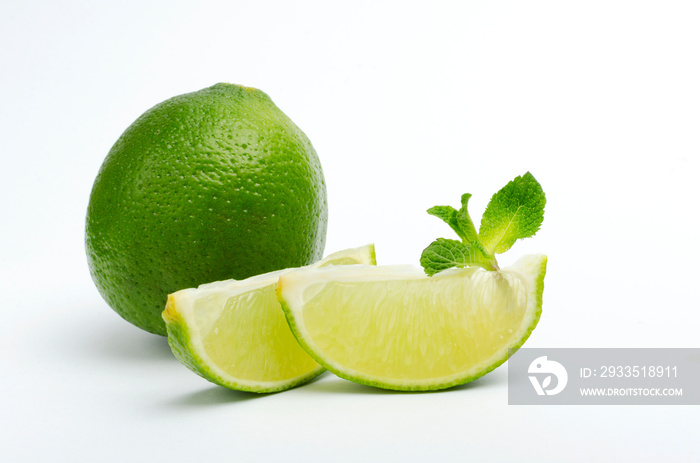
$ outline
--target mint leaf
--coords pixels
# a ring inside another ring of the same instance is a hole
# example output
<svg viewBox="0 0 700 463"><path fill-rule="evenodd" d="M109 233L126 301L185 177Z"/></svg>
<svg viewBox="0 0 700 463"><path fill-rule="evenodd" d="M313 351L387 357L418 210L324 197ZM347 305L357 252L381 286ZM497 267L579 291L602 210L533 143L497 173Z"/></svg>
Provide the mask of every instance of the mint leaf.
<svg viewBox="0 0 700 463"><path fill-rule="evenodd" d="M517 177L496 193L491 199L482 217L478 237L486 253L493 254L505 252L519 239L533 236L539 229L543 221L546 198L541 186L531 173L527 172L525 175Z"/></svg>
<svg viewBox="0 0 700 463"><path fill-rule="evenodd" d="M461 241L439 238L422 251L420 262L429 277L443 270L454 267L479 266L489 270L499 270L495 254L505 252L519 239L534 235L543 222L546 199L542 187L528 171L525 175L514 179L492 197L483 216L478 234L468 211L468 204L471 194L465 193L461 198L461 208L457 210L450 206L435 206L426 212L443 220L457 233Z"/></svg>
<svg viewBox="0 0 700 463"><path fill-rule="evenodd" d="M466 192L461 198L461 203L462 205L460 209L456 214L456 218L457 224L463 234L460 236L464 242L472 243L477 241L477 234L476 229L467 211L467 204L472 195Z"/></svg>
<svg viewBox="0 0 700 463"><path fill-rule="evenodd" d="M479 266L491 269L492 262L483 254L479 248L456 240L438 238L423 251L420 260L421 265L430 277L441 271L454 267Z"/></svg>
<svg viewBox="0 0 700 463"><path fill-rule="evenodd" d="M466 244L477 240L477 233L474 225L467 211L467 204L471 194L467 193L462 196L462 206L459 211L450 206L435 206L427 210L428 213L441 219L449 225Z"/></svg>
<svg viewBox="0 0 700 463"><path fill-rule="evenodd" d="M446 223L462 238L462 233L459 227L457 219L457 210L450 206L435 206L427 210L428 213L443 220Z"/></svg>

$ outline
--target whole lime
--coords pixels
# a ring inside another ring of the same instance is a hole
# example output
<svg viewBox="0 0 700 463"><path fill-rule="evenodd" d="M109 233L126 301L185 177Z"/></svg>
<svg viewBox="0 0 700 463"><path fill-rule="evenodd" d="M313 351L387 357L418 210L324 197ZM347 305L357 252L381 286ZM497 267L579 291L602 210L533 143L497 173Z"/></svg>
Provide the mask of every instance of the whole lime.
<svg viewBox="0 0 700 463"><path fill-rule="evenodd" d="M169 293L208 282L234 278L241 279L279 269L307 265L323 257L327 224L327 206L325 180L317 154L305 134L260 90L229 84L218 84L211 87L169 99L146 111L118 139L106 157L93 185L86 217L86 248L90 272L99 291L109 305L126 320L149 332L166 335L166 328L161 316Z"/></svg>

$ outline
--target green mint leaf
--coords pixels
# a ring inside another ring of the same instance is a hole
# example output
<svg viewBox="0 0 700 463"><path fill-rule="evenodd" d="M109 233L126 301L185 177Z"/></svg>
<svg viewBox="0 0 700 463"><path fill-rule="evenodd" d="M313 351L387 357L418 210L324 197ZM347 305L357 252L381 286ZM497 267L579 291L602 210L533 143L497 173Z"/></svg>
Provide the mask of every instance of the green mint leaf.
<svg viewBox="0 0 700 463"><path fill-rule="evenodd" d="M484 255L479 246L475 246L455 240L439 238L428 246L422 253L420 263L427 275L432 276L441 271L454 267L479 266L493 270L496 262Z"/></svg>
<svg viewBox="0 0 700 463"><path fill-rule="evenodd" d="M464 242L469 243L476 242L478 241L477 232L472 220L469 215L467 208L468 202L472 195L466 192L461 198L461 208L456 214L456 221L459 228L462 232L460 236Z"/></svg>
<svg viewBox="0 0 700 463"><path fill-rule="evenodd" d="M431 276L443 270L454 267L461 267L467 264L469 260L469 248L460 241L441 238L439 238L428 246L421 254L420 263L427 275Z"/></svg>
<svg viewBox="0 0 700 463"><path fill-rule="evenodd" d="M435 206L427 210L428 213L441 219L449 225L454 230L464 243L470 243L477 240L477 233L474 225L467 211L467 204L471 194L465 193L462 197L462 205L459 211L450 206Z"/></svg>
<svg viewBox="0 0 700 463"><path fill-rule="evenodd" d="M542 224L546 199L543 191L540 185L528 171L525 175L514 179L492 197L483 216L478 234L468 211L468 204L471 194L467 193L461 196L461 208L457 210L450 206L436 206L428 210L428 213L442 219L455 231L462 241L440 238L424 249L420 261L426 273L430 276L452 267L479 266L489 270L499 270L494 254L505 252L519 239L534 235Z"/></svg>
<svg viewBox="0 0 700 463"><path fill-rule="evenodd" d="M546 198L541 186L531 173L527 172L525 175L517 177L496 193L491 199L482 217L478 237L486 253L490 255L505 252L519 239L533 236L539 229L543 221Z"/></svg>
<svg viewBox="0 0 700 463"><path fill-rule="evenodd" d="M459 227L457 219L457 210L450 206L435 206L427 210L429 214L439 218L449 225L457 234L461 238L462 233Z"/></svg>

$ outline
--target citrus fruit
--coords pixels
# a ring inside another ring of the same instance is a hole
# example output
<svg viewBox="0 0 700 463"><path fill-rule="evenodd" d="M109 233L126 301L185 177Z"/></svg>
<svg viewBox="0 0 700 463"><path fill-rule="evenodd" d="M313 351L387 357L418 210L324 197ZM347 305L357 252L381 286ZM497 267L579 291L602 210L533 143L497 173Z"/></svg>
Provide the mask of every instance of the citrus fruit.
<svg viewBox="0 0 700 463"><path fill-rule="evenodd" d="M299 345L290 331L274 290L278 278L291 270L279 270L238 281L230 280L201 285L197 288L181 290L169 295L167 305L162 315L166 323L169 343L175 356L190 369L211 382L232 389L254 392L271 392L284 390L307 381L324 371ZM358 264L375 264L374 246L369 245L335 253L311 266L317 269L333 265Z"/></svg>
<svg viewBox="0 0 700 463"><path fill-rule="evenodd" d="M165 335L166 329L161 314L169 293L208 282L233 278L241 279L279 269L306 265L322 258L327 224L326 188L320 162L308 138L262 91L232 84L218 84L205 89L171 98L146 111L118 139L106 157L92 188L86 219L86 250L92 278L107 303L126 320L149 332Z"/></svg>
<svg viewBox="0 0 700 463"><path fill-rule="evenodd" d="M543 254L524 257L508 268L493 272L475 267L447 270L429 278L422 270L412 266L357 266L302 269L286 273L279 278L276 291L293 333L304 349L322 365L340 377L368 385L394 390L437 390L469 382L489 372L505 361L511 352L523 344L537 324L541 311L546 259Z"/></svg>

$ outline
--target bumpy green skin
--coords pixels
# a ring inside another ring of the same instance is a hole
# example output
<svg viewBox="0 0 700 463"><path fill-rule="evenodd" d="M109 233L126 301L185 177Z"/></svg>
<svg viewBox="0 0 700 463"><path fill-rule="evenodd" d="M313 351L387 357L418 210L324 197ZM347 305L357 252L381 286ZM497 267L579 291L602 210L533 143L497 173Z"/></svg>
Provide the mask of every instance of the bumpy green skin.
<svg viewBox="0 0 700 463"><path fill-rule="evenodd" d="M547 261L546 256L542 262L535 286L535 307L532 321L517 341L503 350L503 355L485 368L473 374L456 378L451 381L437 382L428 385L418 384L411 384L409 379L405 384L389 384L350 374L331 365L322 358L307 341L303 333L299 328L292 311L287 303L280 295L281 291L277 290L278 298L286 317L291 330L297 340L304 350L318 363L341 378L358 383L379 388L400 391L431 391L445 389L465 384L475 380L485 375L504 363L511 356L526 342L537 325L541 316L542 308L542 301Z"/></svg>
<svg viewBox="0 0 700 463"><path fill-rule="evenodd" d="M91 193L86 222L86 249L90 271L97 288L110 306L125 319L148 332L167 335L161 315L169 293L208 282L234 278L241 279L279 269L307 265L321 258L324 249L327 223L326 187L319 159L309 139L262 91L230 84L218 84L206 89L172 98L148 110L125 131L111 149L98 174Z"/></svg>
<svg viewBox="0 0 700 463"><path fill-rule="evenodd" d="M168 342L175 357L189 369L205 379L215 384L229 389L257 393L270 393L283 391L305 383L323 373L325 369L320 366L307 374L290 380L252 385L239 383L227 378L223 378L206 367L207 362L196 354L197 350L192 345L191 335L186 323L176 314L171 311L166 311L163 316L166 320L166 325L168 336Z"/></svg>

